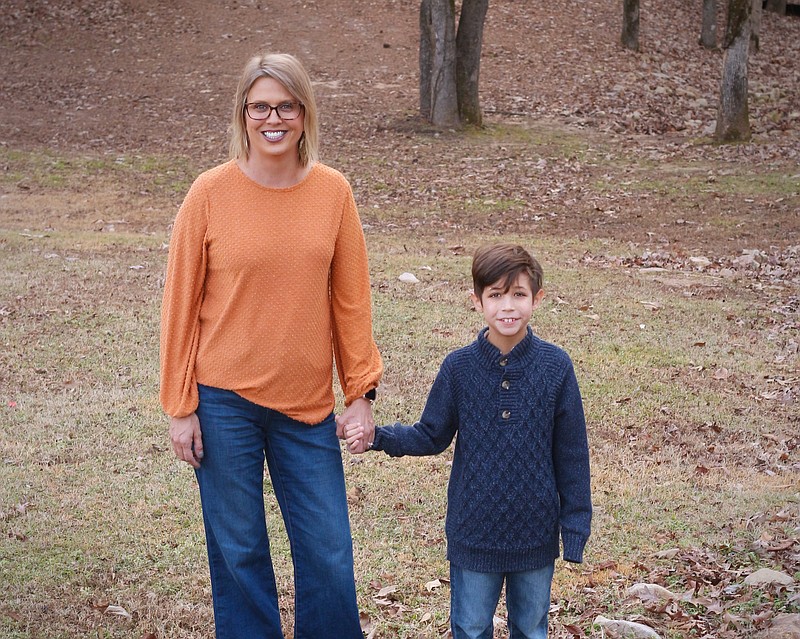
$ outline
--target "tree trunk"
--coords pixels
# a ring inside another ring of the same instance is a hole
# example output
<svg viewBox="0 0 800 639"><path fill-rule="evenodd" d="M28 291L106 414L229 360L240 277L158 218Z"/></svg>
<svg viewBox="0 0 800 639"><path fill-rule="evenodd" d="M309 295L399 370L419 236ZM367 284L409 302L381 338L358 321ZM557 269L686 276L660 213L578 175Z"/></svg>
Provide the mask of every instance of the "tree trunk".
<svg viewBox="0 0 800 639"><path fill-rule="evenodd" d="M453 0L422 0L420 10L420 113L436 126L460 128L456 77L455 10Z"/></svg>
<svg viewBox="0 0 800 639"><path fill-rule="evenodd" d="M635 51L639 51L639 0L623 0L623 26L621 38L621 43L623 47Z"/></svg>
<svg viewBox="0 0 800 639"><path fill-rule="evenodd" d="M460 122L481 127L482 117L479 99L479 76L484 24L488 8L489 0L463 0L458 26L456 41L456 70L458 103Z"/></svg>
<svg viewBox="0 0 800 639"><path fill-rule="evenodd" d="M750 23L752 0L728 0L728 18L724 46L725 50L724 54L719 106L715 134L715 140L722 143L749 140L751 135L748 108L748 81L747 68L751 27Z"/></svg>
<svg viewBox="0 0 800 639"><path fill-rule="evenodd" d="M776 13L780 15L786 15L787 7L787 0L766 0L765 10Z"/></svg>
<svg viewBox="0 0 800 639"><path fill-rule="evenodd" d="M702 46L708 49L715 49L717 46L717 5L716 0L703 0L702 9L702 26L700 42ZM761 0L754 0L759 2Z"/></svg>
<svg viewBox="0 0 800 639"><path fill-rule="evenodd" d="M753 49L756 52L760 51L760 35L762 11L762 0L752 0L751 17L751 33L750 42Z"/></svg>
<svg viewBox="0 0 800 639"><path fill-rule="evenodd" d="M431 77L432 73L434 40L432 32L431 0L422 0L420 6L419 22L420 30L419 57L419 103L420 115L426 120L430 121L432 100L431 93Z"/></svg>

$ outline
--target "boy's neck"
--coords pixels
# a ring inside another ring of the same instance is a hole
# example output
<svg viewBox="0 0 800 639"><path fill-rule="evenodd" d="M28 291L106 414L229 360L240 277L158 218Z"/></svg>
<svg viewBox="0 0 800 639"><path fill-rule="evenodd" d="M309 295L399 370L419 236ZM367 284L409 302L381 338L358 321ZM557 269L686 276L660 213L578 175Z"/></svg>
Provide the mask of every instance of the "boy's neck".
<svg viewBox="0 0 800 639"><path fill-rule="evenodd" d="M493 334L492 331L487 331L486 335L487 341L499 349L502 355L506 355L527 336L527 327L526 330L520 334L507 338Z"/></svg>

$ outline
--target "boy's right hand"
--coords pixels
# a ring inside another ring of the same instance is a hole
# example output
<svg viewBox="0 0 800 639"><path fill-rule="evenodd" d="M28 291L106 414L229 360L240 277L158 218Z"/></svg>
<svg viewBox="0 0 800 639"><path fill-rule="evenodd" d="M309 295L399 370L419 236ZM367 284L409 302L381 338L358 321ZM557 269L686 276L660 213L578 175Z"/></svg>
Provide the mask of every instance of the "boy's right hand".
<svg viewBox="0 0 800 639"><path fill-rule="evenodd" d="M365 442L365 430L360 422L353 422L344 425L344 430L345 440L349 451L353 454L361 454L367 451L371 447L371 442Z"/></svg>

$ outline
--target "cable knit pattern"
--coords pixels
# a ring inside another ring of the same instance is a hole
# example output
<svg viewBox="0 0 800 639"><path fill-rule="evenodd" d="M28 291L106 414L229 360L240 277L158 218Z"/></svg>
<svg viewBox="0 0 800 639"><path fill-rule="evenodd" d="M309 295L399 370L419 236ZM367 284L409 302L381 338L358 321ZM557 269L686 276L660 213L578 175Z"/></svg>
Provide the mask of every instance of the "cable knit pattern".
<svg viewBox="0 0 800 639"><path fill-rule="evenodd" d="M175 220L170 246L162 310L161 339L161 402L166 413L177 418L192 413L197 405L197 383L234 391L253 402L281 412L304 423L318 423L329 415L335 404L332 385L333 355L347 403L379 384L383 365L372 335L370 284L365 240L350 186L342 174L318 162L299 185L283 189L267 188L249 179L232 160L200 175L190 189Z"/></svg>
<svg viewBox="0 0 800 639"><path fill-rule="evenodd" d="M590 533L591 509L589 454L582 400L571 360L563 350L535 336L529 327L526 337L506 356L487 340L485 328L474 343L447 355L434 382L420 421L411 426L399 424L377 428L373 448L393 456L438 454L447 448L457 434L449 486L446 525L449 561L466 569L483 572L507 572L539 569L559 556L559 532L565 560L580 563Z"/></svg>

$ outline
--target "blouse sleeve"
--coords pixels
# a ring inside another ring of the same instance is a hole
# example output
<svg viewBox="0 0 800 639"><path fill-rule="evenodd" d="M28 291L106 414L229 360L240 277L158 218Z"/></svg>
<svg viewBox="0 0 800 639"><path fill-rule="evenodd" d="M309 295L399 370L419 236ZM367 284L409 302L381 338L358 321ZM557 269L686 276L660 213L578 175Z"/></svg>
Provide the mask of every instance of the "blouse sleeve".
<svg viewBox="0 0 800 639"><path fill-rule="evenodd" d="M172 417L183 417L194 412L198 404L198 395L195 374L195 363L199 338L199 315L203 294L207 262L206 233L208 226L208 200L203 188L196 181L187 194L174 222L170 243L161 314L160 347L160 401L165 412Z"/></svg>
<svg viewBox="0 0 800 639"><path fill-rule="evenodd" d="M331 270L331 300L334 353L337 371L347 405L371 389L377 387L383 372L383 363L373 336L370 282L366 244L353 195L348 186L342 220L336 243Z"/></svg>

